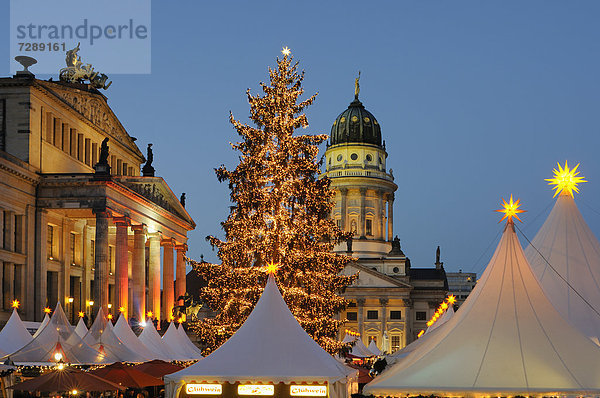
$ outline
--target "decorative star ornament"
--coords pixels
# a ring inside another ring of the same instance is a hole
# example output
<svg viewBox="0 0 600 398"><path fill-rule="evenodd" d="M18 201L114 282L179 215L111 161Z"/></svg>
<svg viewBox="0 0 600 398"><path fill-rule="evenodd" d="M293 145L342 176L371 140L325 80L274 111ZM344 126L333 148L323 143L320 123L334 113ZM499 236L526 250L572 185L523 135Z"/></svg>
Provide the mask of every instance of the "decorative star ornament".
<svg viewBox="0 0 600 398"><path fill-rule="evenodd" d="M78 311L78 315L81 319L82 318L85 316L84 312L80 311L79 313Z"/></svg>
<svg viewBox="0 0 600 398"><path fill-rule="evenodd" d="M43 310L44 313L49 314L52 312L51 308L47 307L46 306Z"/></svg>
<svg viewBox="0 0 600 398"><path fill-rule="evenodd" d="M502 222L505 218L509 224L513 222L512 218L514 217L518 220L522 222L520 218L516 214L525 212L526 211L518 208L522 205L520 203L520 199L517 199L516 202L513 202L513 198L511 193L510 199L508 203L502 198L503 204L503 208L494 211L499 212L505 214L499 222Z"/></svg>
<svg viewBox="0 0 600 398"><path fill-rule="evenodd" d="M266 267L266 273L275 275L275 274L278 270L280 268L279 265L273 262L270 262Z"/></svg>
<svg viewBox="0 0 600 398"><path fill-rule="evenodd" d="M120 313L124 313L125 311L125 307L121 306L120 308L119 306L119 311Z"/></svg>
<svg viewBox="0 0 600 398"><path fill-rule="evenodd" d="M572 169L569 168L567 161L565 161L564 169L557 161L558 169L553 169L554 176L553 178L545 179L549 185L554 185L553 189L556 190L554 196L561 195L569 195L573 198L573 191L579 194L579 190L576 184L587 182L583 176L578 176L580 172L577 171L579 163Z"/></svg>
<svg viewBox="0 0 600 398"><path fill-rule="evenodd" d="M12 301L11 307L14 308L19 308L20 302L16 299Z"/></svg>
<svg viewBox="0 0 600 398"><path fill-rule="evenodd" d="M455 304L456 300L456 297L454 295L450 295L447 299L447 303L450 304Z"/></svg>
<svg viewBox="0 0 600 398"><path fill-rule="evenodd" d="M109 313L107 316L107 319L112 320L113 319L113 315Z"/></svg>
<svg viewBox="0 0 600 398"><path fill-rule="evenodd" d="M287 56L291 54L291 50L286 46L287 47L283 47L282 51L281 51L284 56Z"/></svg>

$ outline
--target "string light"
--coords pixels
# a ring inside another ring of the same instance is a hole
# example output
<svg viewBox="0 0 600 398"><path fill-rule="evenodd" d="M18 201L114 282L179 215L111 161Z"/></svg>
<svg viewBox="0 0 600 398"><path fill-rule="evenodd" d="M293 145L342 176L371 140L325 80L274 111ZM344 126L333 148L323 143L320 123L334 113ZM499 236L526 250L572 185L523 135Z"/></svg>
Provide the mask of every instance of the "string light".
<svg viewBox="0 0 600 398"><path fill-rule="evenodd" d="M456 297L454 295L450 295L440 304L430 319L426 323L427 327L431 327L444 313L446 311L454 305L456 301ZM417 338L420 338L425 332L425 330L422 330L418 333Z"/></svg>
<svg viewBox="0 0 600 398"><path fill-rule="evenodd" d="M339 352L345 345L337 340L337 333L344 323L335 316L346 308L347 302L341 295L342 291L356 280L357 275L344 275L340 272L353 258L332 251L335 245L346 241L351 235L340 230L331 216L335 193L329 188L328 180L319 178L321 171L319 145L328 139L327 135L298 134L297 129L309 127L304 109L313 103L315 95L302 99L304 74L299 71L288 47L282 49L283 57L269 73L270 81L263 84L260 94L247 93L253 125L243 123L230 116L230 120L240 137L240 141L231 145L239 154L239 163L234 170L222 166L216 170L218 181L229 183L231 204L229 216L222 224L226 240L210 235L209 244L218 249L219 264L187 260L208 284L201 291L201 297L216 314L215 318L187 322L192 331L198 335L207 355L213 351L235 333L253 309L264 289L267 272L274 272L277 263L277 283L287 305L302 327L329 353Z"/></svg>

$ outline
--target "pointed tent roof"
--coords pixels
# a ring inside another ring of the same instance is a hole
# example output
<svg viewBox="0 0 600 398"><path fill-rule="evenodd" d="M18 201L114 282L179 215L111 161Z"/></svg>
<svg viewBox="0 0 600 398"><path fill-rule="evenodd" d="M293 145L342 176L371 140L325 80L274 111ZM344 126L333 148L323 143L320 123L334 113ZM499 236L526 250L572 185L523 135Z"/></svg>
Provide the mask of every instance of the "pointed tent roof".
<svg viewBox="0 0 600 398"><path fill-rule="evenodd" d="M439 319L426 329L425 334L427 334L431 332L439 327L445 323L454 316L455 312L453 306L449 305L443 315L439 317Z"/></svg>
<svg viewBox="0 0 600 398"><path fill-rule="evenodd" d="M173 361L178 357L177 353L172 350L161 338L154 326L152 322L148 321L142 332L138 337L141 342L152 351L154 352L154 359L159 359L167 361Z"/></svg>
<svg viewBox="0 0 600 398"><path fill-rule="evenodd" d="M364 344L359 336L347 333L342 341L344 343L352 343L354 344L351 349L349 353L355 357L364 358L372 357L374 355Z"/></svg>
<svg viewBox="0 0 600 398"><path fill-rule="evenodd" d="M180 324L176 329L180 336L180 340L188 352L192 354L193 359L199 359L203 358L201 351L189 338L182 324Z"/></svg>
<svg viewBox="0 0 600 398"><path fill-rule="evenodd" d="M89 346L74 332L72 327L68 322L60 303L58 303L49 322L32 341L16 352L10 355L10 359L14 362L20 364L40 364L55 363L54 354L59 350L63 355L63 361L67 363L76 364L93 364L114 362L113 358L97 351Z"/></svg>
<svg viewBox="0 0 600 398"><path fill-rule="evenodd" d="M184 340L179 331L173 322L171 322L165 333L162 337L163 342L177 355L179 360L188 360L201 359L202 356L198 348L194 346L186 335ZM193 350L188 346L188 342L192 345L195 350Z"/></svg>
<svg viewBox="0 0 600 398"><path fill-rule="evenodd" d="M286 305L271 274L260 299L247 319L234 335L210 355L188 368L164 377L167 390L173 392L184 383L194 380L202 380L208 382L257 382L267 383L314 382L345 383L350 378L356 376L356 370L347 367L339 362L325 351L304 331Z"/></svg>
<svg viewBox="0 0 600 398"><path fill-rule="evenodd" d="M508 223L497 249L489 264L475 288L456 314L447 322L428 335L425 341L401 361L389 369L364 388L364 394L386 395L423 394L442 394L446 396L499 395L555 395L600 394L600 348L582 335L560 316L544 294L523 253L512 224Z"/></svg>
<svg viewBox="0 0 600 398"><path fill-rule="evenodd" d="M125 346L142 356L148 359L156 359L156 354L142 343L134 333L128 323L124 316L121 314L118 319L113 329L113 331L117 338L125 344Z"/></svg>
<svg viewBox="0 0 600 398"><path fill-rule="evenodd" d="M382 354L381 350L378 348L376 343L374 339L373 338L369 344L368 349L368 350L372 352L374 355L378 356Z"/></svg>
<svg viewBox="0 0 600 398"><path fill-rule="evenodd" d="M30 342L31 342L33 338L26 328L19 316L16 307L12 313L8 321L0 333L0 351L4 353L3 355L10 354L20 349Z"/></svg>
<svg viewBox="0 0 600 398"><path fill-rule="evenodd" d="M134 350L122 342L115 334L111 322L107 322L106 318L101 307L98 312L95 320L84 339L87 344L99 351L107 354L119 361L126 362L144 362L150 358L143 356L143 354Z"/></svg>
<svg viewBox="0 0 600 398"><path fill-rule="evenodd" d="M49 322L50 320L50 316L46 313L41 323L36 331L33 335L32 337L34 338L38 336L44 328Z"/></svg>
<svg viewBox="0 0 600 398"><path fill-rule="evenodd" d="M88 331L88 329L83 320L83 318L79 318L79 320L74 331L80 336L78 337L84 338Z"/></svg>
<svg viewBox="0 0 600 398"><path fill-rule="evenodd" d="M567 194L561 194L544 224L524 252L546 295L562 316L569 320L575 327L598 344L600 344L600 316L592 310L582 297L597 311L600 311L600 244L582 217L572 196Z"/></svg>

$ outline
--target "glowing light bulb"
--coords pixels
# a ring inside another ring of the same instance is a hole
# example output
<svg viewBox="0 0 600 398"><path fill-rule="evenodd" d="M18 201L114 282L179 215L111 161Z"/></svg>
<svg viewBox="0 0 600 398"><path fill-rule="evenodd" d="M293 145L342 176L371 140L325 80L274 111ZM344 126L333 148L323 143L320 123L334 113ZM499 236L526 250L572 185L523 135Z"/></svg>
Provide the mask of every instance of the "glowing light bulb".
<svg viewBox="0 0 600 398"><path fill-rule="evenodd" d="M54 355L55 362L56 360L57 362L62 360L63 358L63 357L62 353L58 352L57 351Z"/></svg>

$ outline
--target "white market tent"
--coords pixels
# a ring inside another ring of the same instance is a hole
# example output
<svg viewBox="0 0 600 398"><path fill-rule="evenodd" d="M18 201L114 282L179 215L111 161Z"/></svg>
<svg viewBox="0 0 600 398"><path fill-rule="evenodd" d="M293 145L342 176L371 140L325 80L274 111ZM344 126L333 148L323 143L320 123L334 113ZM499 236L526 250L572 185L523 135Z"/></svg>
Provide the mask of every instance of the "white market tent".
<svg viewBox="0 0 600 398"><path fill-rule="evenodd" d="M171 361L175 360L178 356L176 352L171 349L163 340L155 328L152 322L148 321L142 332L138 337L141 342L150 350L154 353L154 358L160 359L166 361Z"/></svg>
<svg viewBox="0 0 600 398"><path fill-rule="evenodd" d="M360 358L368 358L374 356L373 352L370 351L364 344L359 336L347 333L342 341L344 343L352 343L354 344L351 349L349 353L354 356Z"/></svg>
<svg viewBox="0 0 600 398"><path fill-rule="evenodd" d="M558 198L549 216L524 253L549 299L563 317L567 319L584 334L593 340L596 344L600 344L600 316L590 306L600 313L600 244L584 220L571 194L562 193Z"/></svg>
<svg viewBox="0 0 600 398"><path fill-rule="evenodd" d="M277 287L273 276L271 274L261 297L245 322L232 337L211 354L190 367L164 377L165 383L166 397L171 398L177 397L179 391L185 384L193 381L215 383L242 383L255 382L276 384L280 383L307 382L328 383L330 397L335 398L350 397L349 389L353 387L357 371L340 363L325 351L304 331L286 305Z"/></svg>
<svg viewBox="0 0 600 398"><path fill-rule="evenodd" d="M453 317L455 313L454 309L452 305L449 305L447 309L444 312L437 320L437 321L427 328L424 334L428 334L442 325L452 318Z"/></svg>
<svg viewBox="0 0 600 398"><path fill-rule="evenodd" d="M104 353L100 353L89 346L74 332L72 327L68 322L60 303L58 303L52 317L48 323L32 341L16 352L10 355L10 359L17 364L38 365L56 364L55 353L61 353L63 362L73 364L93 364L110 363L117 360ZM0 358L1 362L7 358Z"/></svg>
<svg viewBox="0 0 600 398"><path fill-rule="evenodd" d="M32 341L33 339L31 335L26 328L19 316L16 307L12 313L8 321L0 333L0 352L2 356L14 353Z"/></svg>
<svg viewBox="0 0 600 398"><path fill-rule="evenodd" d="M33 338L37 337L42 331L49 322L50 320L50 316L46 313L41 323L36 331L33 335Z"/></svg>
<svg viewBox="0 0 600 398"><path fill-rule="evenodd" d="M192 360L201 359L202 357L199 349L193 345L186 335L184 339L173 322L171 322L165 333L162 337L163 342L171 349L171 351L177 355L177 360ZM182 327L179 329L183 331ZM192 345L191 348L188 343Z"/></svg>
<svg viewBox="0 0 600 398"><path fill-rule="evenodd" d="M123 315L120 315L115 325L114 324L113 332L120 341L127 347L131 350L135 352L148 360L159 359L152 350L151 350L144 345L133 332L126 319Z"/></svg>
<svg viewBox="0 0 600 398"><path fill-rule="evenodd" d="M151 359L142 355L142 353L136 352L121 341L115 334L113 330L112 323L107 321L102 308L100 308L92 325L83 340L93 348L114 358L118 361L125 362L144 362Z"/></svg>
<svg viewBox="0 0 600 398"><path fill-rule="evenodd" d="M368 349L368 350L372 352L374 356L375 355L378 356L382 354L381 350L378 348L376 343L374 339L373 338L369 344Z"/></svg>
<svg viewBox="0 0 600 398"><path fill-rule="evenodd" d="M84 338L88 331L88 329L83 320L83 318L79 318L78 324L76 325L75 332L79 337Z"/></svg>
<svg viewBox="0 0 600 398"><path fill-rule="evenodd" d="M182 324L176 329L180 336L180 340L184 345L187 349L187 353L192 355L193 359L199 359L203 358L201 350L190 340Z"/></svg>
<svg viewBox="0 0 600 398"><path fill-rule="evenodd" d="M365 394L400 396L410 394L453 396L498 396L596 395L600 392L600 349L561 317L544 294L524 255L511 221L506 227L495 253L475 288L454 316L447 322L423 338L418 347L367 385L363 390Z"/></svg>

